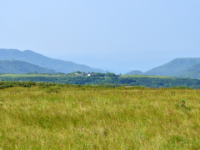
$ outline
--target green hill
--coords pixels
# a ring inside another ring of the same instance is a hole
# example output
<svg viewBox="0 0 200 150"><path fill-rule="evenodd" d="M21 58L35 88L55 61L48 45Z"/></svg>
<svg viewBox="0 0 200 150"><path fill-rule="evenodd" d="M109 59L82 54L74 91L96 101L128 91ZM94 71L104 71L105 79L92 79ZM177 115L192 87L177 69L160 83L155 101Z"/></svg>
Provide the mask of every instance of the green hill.
<svg viewBox="0 0 200 150"><path fill-rule="evenodd" d="M143 75L143 72L142 72L138 70L134 70L130 72L125 74L126 75Z"/></svg>
<svg viewBox="0 0 200 150"><path fill-rule="evenodd" d="M187 77L196 79L200 79L200 63L196 64L195 64L188 68L184 70L182 70L176 73L175 75L178 76L183 77Z"/></svg>
<svg viewBox="0 0 200 150"><path fill-rule="evenodd" d="M57 73L53 70L51 70L46 68L40 67L36 65L31 64L23 61L11 60L0 60L0 72L1 74L4 73L20 74L31 73Z"/></svg>
<svg viewBox="0 0 200 150"><path fill-rule="evenodd" d="M200 79L200 58L178 58L158 67L156 67L144 73L143 73L139 71L132 71L124 75L136 75L159 76L170 76L186 78Z"/></svg>
<svg viewBox="0 0 200 150"><path fill-rule="evenodd" d="M103 70L97 69L92 68L85 65L77 64L72 62L55 59L49 58L40 54L34 52L30 50L21 51L14 49L0 49L0 60L19 60L27 62L33 64L43 67L47 68L52 69L58 72L68 73L77 71L86 72L104 72Z"/></svg>
<svg viewBox="0 0 200 150"><path fill-rule="evenodd" d="M169 76L178 76L182 77L189 72L193 72L191 71L196 69L193 69L198 66L196 66L194 65L200 63L200 58L178 58L176 59L175 59L171 61L170 62L158 67L152 69L146 72L145 71L145 75L152 75ZM190 68L191 66L192 68Z"/></svg>

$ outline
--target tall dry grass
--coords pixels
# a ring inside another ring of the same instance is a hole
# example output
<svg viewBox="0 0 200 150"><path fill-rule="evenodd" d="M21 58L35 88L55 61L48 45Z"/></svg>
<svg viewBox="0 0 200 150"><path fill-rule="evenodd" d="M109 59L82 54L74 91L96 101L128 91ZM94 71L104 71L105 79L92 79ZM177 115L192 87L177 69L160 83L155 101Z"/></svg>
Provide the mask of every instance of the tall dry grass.
<svg viewBox="0 0 200 150"><path fill-rule="evenodd" d="M76 87L61 87L41 88L37 87L27 88L22 88L17 87L0 90L0 149L104 149L146 149L193 149L195 150L200 149L200 90L176 89L123 89L117 89L111 88L101 89L93 88L87 89Z"/></svg>

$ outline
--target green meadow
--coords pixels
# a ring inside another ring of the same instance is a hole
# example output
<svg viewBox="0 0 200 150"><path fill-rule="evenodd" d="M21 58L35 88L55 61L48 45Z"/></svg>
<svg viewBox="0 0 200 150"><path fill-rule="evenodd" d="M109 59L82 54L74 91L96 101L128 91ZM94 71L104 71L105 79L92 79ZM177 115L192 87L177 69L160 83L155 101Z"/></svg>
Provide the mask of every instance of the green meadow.
<svg viewBox="0 0 200 150"><path fill-rule="evenodd" d="M39 82L64 84L79 85L87 85L114 86L112 87L121 86L139 86L148 87L159 88L180 87L184 87L196 89L200 89L200 80L196 79L184 78L173 77L161 76L157 76L135 75L116 75L112 73L105 73L107 74L99 73L95 73L90 76L84 75L76 75L72 73L73 74L0 74L0 82L4 81L8 82L12 81L19 82L25 81L23 82Z"/></svg>
<svg viewBox="0 0 200 150"><path fill-rule="evenodd" d="M164 76L150 75L122 75L119 77L123 78L127 78L131 77L138 78L148 78L146 77L151 78L165 78L172 79L176 79L177 77Z"/></svg>
<svg viewBox="0 0 200 150"><path fill-rule="evenodd" d="M138 150L175 149L186 149L196 150L200 149L200 90L185 89L167 88L156 89L152 88L145 88L137 87L133 88L117 87L90 86L49 84L39 84L29 87L13 87L0 89L0 150L13 149L21 150L34 149L84 149L121 150L134 149Z"/></svg>
<svg viewBox="0 0 200 150"><path fill-rule="evenodd" d="M47 77L52 76L53 77L62 76L60 73L59 75L53 74L0 74L0 77Z"/></svg>

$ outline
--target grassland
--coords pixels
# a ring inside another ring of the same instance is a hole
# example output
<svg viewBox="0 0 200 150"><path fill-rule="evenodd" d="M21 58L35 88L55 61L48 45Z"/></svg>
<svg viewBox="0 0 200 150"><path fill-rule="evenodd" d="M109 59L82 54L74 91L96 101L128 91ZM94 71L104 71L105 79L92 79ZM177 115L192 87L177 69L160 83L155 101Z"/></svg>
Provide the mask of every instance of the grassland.
<svg viewBox="0 0 200 150"><path fill-rule="evenodd" d="M137 78L147 78L145 77L152 78L163 78L176 79L177 77L164 76L150 75L122 75L119 77L124 78L132 77Z"/></svg>
<svg viewBox="0 0 200 150"><path fill-rule="evenodd" d="M0 77L57 77L64 76L68 76L70 75L62 74L0 74ZM119 77L124 78L130 77L141 78L147 77L150 78L178 78L176 77L164 76L148 75L122 75Z"/></svg>
<svg viewBox="0 0 200 150"><path fill-rule="evenodd" d="M65 75L59 74L0 74L0 77L54 77L63 76Z"/></svg>
<svg viewBox="0 0 200 150"><path fill-rule="evenodd" d="M92 86L72 86L56 85L54 86L32 86L31 88L17 87L8 88L4 89L0 89L0 149L104 149L120 149L124 150L129 149L142 149L146 150L150 149L154 150L159 149L188 149L195 150L200 149L200 90L180 89L164 89L136 88L115 88Z"/></svg>
<svg viewBox="0 0 200 150"><path fill-rule="evenodd" d="M38 82L53 83L66 84L87 85L95 85L114 86L123 86L121 85L130 86L140 86L156 88L173 87L186 87L191 88L200 89L200 80L195 79L183 78L179 78L162 76L158 76L132 75L127 75L118 76L112 73L102 74L96 73L98 74L91 75L90 77L86 76L79 76L68 74L69 75L63 74L4 74L0 75L0 82L3 81L17 81L15 82L24 81Z"/></svg>

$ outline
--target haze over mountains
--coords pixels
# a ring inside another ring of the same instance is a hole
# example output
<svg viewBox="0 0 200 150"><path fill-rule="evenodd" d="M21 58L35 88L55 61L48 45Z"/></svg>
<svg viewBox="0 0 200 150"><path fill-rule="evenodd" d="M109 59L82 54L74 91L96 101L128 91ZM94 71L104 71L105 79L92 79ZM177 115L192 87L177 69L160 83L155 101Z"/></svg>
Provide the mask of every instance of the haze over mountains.
<svg viewBox="0 0 200 150"><path fill-rule="evenodd" d="M34 52L30 50L21 51L16 49L0 49L0 60L19 60L23 61L46 68L56 71L56 72L67 73L78 71L87 72L104 72L103 70L92 68L85 65L77 64L72 62L55 59L50 58L40 54Z"/></svg>
<svg viewBox="0 0 200 150"><path fill-rule="evenodd" d="M200 63L200 58L179 58L175 59L163 65L152 69L144 73L147 75L154 75L171 76L177 76L179 75L177 74L182 75L178 72L183 71L196 64Z"/></svg>
<svg viewBox="0 0 200 150"><path fill-rule="evenodd" d="M34 52L30 50L21 51L16 49L0 49L0 73L9 73L22 74L30 72L33 73L35 72L40 73L51 73L51 74L60 72L63 73L68 73L77 71L86 72L104 72L103 70L99 69L92 68L85 65L77 64L73 62L66 61L55 59L50 58L40 54ZM163 65L154 68L146 72L142 72L138 70L134 70L126 74L129 75L155 75L162 76L187 77L196 79L200 79L200 58L177 58Z"/></svg>
<svg viewBox="0 0 200 150"><path fill-rule="evenodd" d="M22 61L18 60L0 60L0 73L3 73L18 74L35 73L48 73L52 74L56 73L56 71L49 69L45 68L35 65Z"/></svg>
<svg viewBox="0 0 200 150"><path fill-rule="evenodd" d="M141 75L145 74L141 71L137 70L134 70L130 72L125 75Z"/></svg>
<svg viewBox="0 0 200 150"><path fill-rule="evenodd" d="M158 67L156 67L148 71L143 73L143 75L153 75L166 76L183 77L187 77L196 79L200 79L200 58L178 58ZM126 73L129 74L136 74L133 72L134 73L129 72L131 73Z"/></svg>

